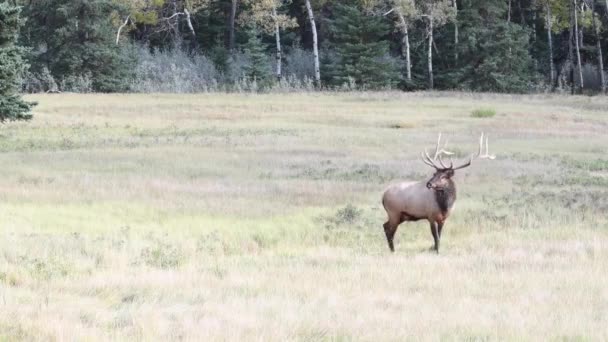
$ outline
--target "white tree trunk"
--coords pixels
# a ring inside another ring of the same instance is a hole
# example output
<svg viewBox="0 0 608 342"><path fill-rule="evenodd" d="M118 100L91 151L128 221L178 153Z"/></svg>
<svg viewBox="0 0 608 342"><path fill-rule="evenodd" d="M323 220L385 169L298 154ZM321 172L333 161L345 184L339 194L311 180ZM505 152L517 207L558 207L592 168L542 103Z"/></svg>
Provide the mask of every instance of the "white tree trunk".
<svg viewBox="0 0 608 342"><path fill-rule="evenodd" d="M533 18L532 19L532 24L533 30L532 41L534 45L536 43L537 35L537 22L536 24L537 18L537 9L536 0L533 0L532 3L532 10L533 8L532 14Z"/></svg>
<svg viewBox="0 0 608 342"><path fill-rule="evenodd" d="M307 10L312 31L313 37L313 53L314 59L315 77L315 81L318 87L321 85L320 66L318 48L318 40L316 27L314 15L310 1L311 0L306 0L305 3Z"/></svg>
<svg viewBox="0 0 608 342"><path fill-rule="evenodd" d="M455 41L454 39L455 45L454 47L455 51L455 61L458 62L459 57L458 53L459 37L459 29L458 22L457 18L458 14L457 0L453 0L454 15L455 35Z"/></svg>
<svg viewBox="0 0 608 342"><path fill-rule="evenodd" d="M188 9L184 9L184 13L186 17L186 21L189 29L194 38L195 36L196 38L196 34L192 24L191 17L191 15Z"/></svg>
<svg viewBox="0 0 608 342"><path fill-rule="evenodd" d="M592 22L596 37L597 46L596 46L598 54L598 64L601 87L602 94L606 89L604 73L603 56L602 52L601 39L599 29L596 21L595 2L592 2Z"/></svg>
<svg viewBox="0 0 608 342"><path fill-rule="evenodd" d="M584 87L584 83L582 69L582 64L580 50L579 34L577 33L579 32L578 25L578 2L577 0L573 0L574 8L574 22L575 28L574 32L576 33L575 36L575 43L576 47L577 61L579 77L580 84L579 85L579 89L581 93Z"/></svg>
<svg viewBox="0 0 608 342"><path fill-rule="evenodd" d="M428 29L428 74L429 88L432 90L434 87L433 67L432 60L433 35L433 17L429 15L428 20L429 20Z"/></svg>
<svg viewBox="0 0 608 342"><path fill-rule="evenodd" d="M550 74L551 72L550 79L551 83L551 87L553 87L555 83L555 68L553 51L552 28L552 17L551 8L549 2L546 5L546 12L547 30L549 50Z"/></svg>
<svg viewBox="0 0 608 342"><path fill-rule="evenodd" d="M130 19L130 15L128 15L123 24L121 24L117 32L116 39L116 46L117 44L118 46L121 34L121 33L125 26L129 23Z"/></svg>
<svg viewBox="0 0 608 342"><path fill-rule="evenodd" d="M280 28L279 23L277 19L276 9L274 6L272 10L273 17L275 21L275 25L276 51L276 74L277 80L281 80L282 76L282 52L280 34Z"/></svg>
<svg viewBox="0 0 608 342"><path fill-rule="evenodd" d="M232 0L231 7L231 9L229 21L229 29L228 48L231 52L234 50L235 46L235 32L236 16L238 8L238 0Z"/></svg>
<svg viewBox="0 0 608 342"><path fill-rule="evenodd" d="M574 54L573 50L574 50L573 46L574 30L574 17L572 3L571 1L569 7L570 17L570 21L568 45L568 58L567 62L569 69L568 81L570 82L571 90L571 94L575 94L574 70Z"/></svg>
<svg viewBox="0 0 608 342"><path fill-rule="evenodd" d="M411 56L410 52L409 33L408 26L406 21L401 11L397 10L397 12L399 19L403 35L402 40L402 54L406 60L406 76L408 81L411 81L412 77L411 72Z"/></svg>
<svg viewBox="0 0 608 342"><path fill-rule="evenodd" d="M511 12L512 4L512 0L509 0L508 3L508 15L507 22L510 23L511 21Z"/></svg>

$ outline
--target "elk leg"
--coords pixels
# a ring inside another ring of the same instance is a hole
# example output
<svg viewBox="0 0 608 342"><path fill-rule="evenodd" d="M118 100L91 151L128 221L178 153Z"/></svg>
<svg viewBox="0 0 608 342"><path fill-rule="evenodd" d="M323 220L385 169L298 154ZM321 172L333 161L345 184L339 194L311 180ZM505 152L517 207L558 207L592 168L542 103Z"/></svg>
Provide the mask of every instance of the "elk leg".
<svg viewBox="0 0 608 342"><path fill-rule="evenodd" d="M431 230L434 240L435 245L434 248L437 253L439 253L439 248L440 240L439 242L438 224L435 222L430 222L430 226Z"/></svg>
<svg viewBox="0 0 608 342"><path fill-rule="evenodd" d="M390 221L388 221L383 225L388 244L391 251L392 252L394 252L394 247L393 240L397 227L397 225L392 225Z"/></svg>
<svg viewBox="0 0 608 342"><path fill-rule="evenodd" d="M438 223L438 232L439 240L441 239L442 231L442 227L443 229L444 223L442 222L440 223Z"/></svg>

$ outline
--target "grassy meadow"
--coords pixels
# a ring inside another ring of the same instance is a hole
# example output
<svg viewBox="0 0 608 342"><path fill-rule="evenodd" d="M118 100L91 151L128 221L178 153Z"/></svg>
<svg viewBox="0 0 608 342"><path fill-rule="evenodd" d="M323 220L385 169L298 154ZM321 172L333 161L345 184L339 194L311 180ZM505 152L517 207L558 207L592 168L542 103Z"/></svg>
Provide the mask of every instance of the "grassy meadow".
<svg viewBox="0 0 608 342"><path fill-rule="evenodd" d="M430 340L560 340L595 341L608 339L608 97L575 97L555 95L521 96L450 93L386 93L343 94L209 95L38 95L27 98L39 102L32 122L3 124L0 132L0 341L27 340L237 340L281 341L352 340L377 341ZM481 131L490 135L490 152L497 155L496 161L480 160L455 175L459 196L453 216L446 222L439 256L429 250L433 240L426 221L401 225L395 238L396 254L389 253L382 226L386 216L380 202L382 191L394 180L426 180L433 172L418 159L423 147L432 148L439 131L449 140L449 147L462 159L474 151Z"/></svg>

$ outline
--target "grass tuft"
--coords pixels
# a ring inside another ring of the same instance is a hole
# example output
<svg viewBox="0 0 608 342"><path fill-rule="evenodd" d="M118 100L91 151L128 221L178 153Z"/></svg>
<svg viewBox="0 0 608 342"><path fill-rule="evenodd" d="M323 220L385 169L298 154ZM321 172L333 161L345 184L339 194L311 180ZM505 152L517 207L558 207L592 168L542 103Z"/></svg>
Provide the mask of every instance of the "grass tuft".
<svg viewBox="0 0 608 342"><path fill-rule="evenodd" d="M389 128L396 129L412 129L416 127L416 125L412 123L408 122L400 122L393 124L389 125Z"/></svg>
<svg viewBox="0 0 608 342"><path fill-rule="evenodd" d="M471 114L471 117L478 118L490 118L495 116L496 114L496 110L492 108L480 108L473 110Z"/></svg>

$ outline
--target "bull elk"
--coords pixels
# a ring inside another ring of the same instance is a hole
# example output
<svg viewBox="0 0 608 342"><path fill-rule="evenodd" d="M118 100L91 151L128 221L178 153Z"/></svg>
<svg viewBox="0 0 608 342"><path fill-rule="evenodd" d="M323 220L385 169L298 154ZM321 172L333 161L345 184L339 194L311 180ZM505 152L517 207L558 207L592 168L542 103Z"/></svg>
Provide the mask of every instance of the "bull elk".
<svg viewBox="0 0 608 342"><path fill-rule="evenodd" d="M450 156L454 154L446 150L447 142L441 148L441 134L439 134L434 156L430 156L426 150L421 154L423 162L436 170L433 176L428 181L410 182L404 182L392 185L384 192L382 203L388 215L388 221L383 225L390 251L394 252L393 238L399 225L404 222L409 221L428 220L434 240L434 249L438 254L442 230L445 222L453 210L456 199L456 187L452 178L456 171L470 166L474 159L495 159L495 155L490 155L488 149L488 138L485 139L485 152L483 152L484 134L482 133L479 143L479 150L477 154L472 154L467 163L454 167L451 157L449 167L443 162L442 155Z"/></svg>

